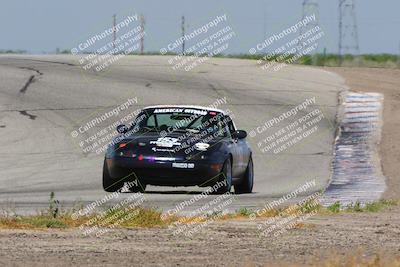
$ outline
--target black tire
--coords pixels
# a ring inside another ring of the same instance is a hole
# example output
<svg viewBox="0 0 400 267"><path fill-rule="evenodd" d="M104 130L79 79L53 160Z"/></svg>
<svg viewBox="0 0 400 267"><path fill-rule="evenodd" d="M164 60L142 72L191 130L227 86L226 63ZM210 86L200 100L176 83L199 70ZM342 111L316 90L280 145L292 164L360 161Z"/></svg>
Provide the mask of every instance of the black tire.
<svg viewBox="0 0 400 267"><path fill-rule="evenodd" d="M109 192L115 192L119 190L123 187L125 181L122 179L119 180L115 179L112 178L109 173L106 160L104 160L103 169L103 187L104 191Z"/></svg>
<svg viewBox="0 0 400 267"><path fill-rule="evenodd" d="M232 183L232 169L231 160L229 159L227 159L224 163L222 171L219 177L220 177L219 182L223 181L227 181L226 182L224 186L220 186L216 189L215 193L219 194L223 194L231 191Z"/></svg>
<svg viewBox="0 0 400 267"><path fill-rule="evenodd" d="M250 156L246 171L244 175L240 184L235 185L234 188L236 194L252 193L253 186L254 182L254 170L252 156Z"/></svg>

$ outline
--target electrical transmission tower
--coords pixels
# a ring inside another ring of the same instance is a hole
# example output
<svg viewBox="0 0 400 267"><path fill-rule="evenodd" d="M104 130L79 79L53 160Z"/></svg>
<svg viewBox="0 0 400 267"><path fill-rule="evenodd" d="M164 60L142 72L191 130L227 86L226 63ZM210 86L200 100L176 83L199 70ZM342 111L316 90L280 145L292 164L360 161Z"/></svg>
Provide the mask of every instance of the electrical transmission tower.
<svg viewBox="0 0 400 267"><path fill-rule="evenodd" d="M342 63L342 59L343 55L348 54L352 54L359 55L359 50L358 33L357 24L355 12L355 0L339 0L339 48L340 64Z"/></svg>
<svg viewBox="0 0 400 267"><path fill-rule="evenodd" d="M319 9L318 0L303 0L303 2L302 7L303 5L302 14L302 20L315 15L315 20L309 22L307 25L300 28L299 35L301 35L317 26L319 26Z"/></svg>
<svg viewBox="0 0 400 267"><path fill-rule="evenodd" d="M299 31L299 36L300 36L309 31L319 26L319 7L318 0L303 0L302 9L302 21L315 15L315 19L310 21L307 25L301 27ZM317 49L313 49L310 54L312 54L312 64L314 65L316 59L314 55L317 51Z"/></svg>

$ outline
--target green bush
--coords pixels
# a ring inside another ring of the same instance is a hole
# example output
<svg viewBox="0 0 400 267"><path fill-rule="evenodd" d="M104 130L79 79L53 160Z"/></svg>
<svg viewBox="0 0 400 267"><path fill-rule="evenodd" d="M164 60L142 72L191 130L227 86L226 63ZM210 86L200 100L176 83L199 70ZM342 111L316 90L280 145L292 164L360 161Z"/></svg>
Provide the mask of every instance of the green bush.
<svg viewBox="0 0 400 267"><path fill-rule="evenodd" d="M336 202L332 204L327 207L327 210L331 212L336 213L340 212L341 208L341 205L339 201L336 201Z"/></svg>

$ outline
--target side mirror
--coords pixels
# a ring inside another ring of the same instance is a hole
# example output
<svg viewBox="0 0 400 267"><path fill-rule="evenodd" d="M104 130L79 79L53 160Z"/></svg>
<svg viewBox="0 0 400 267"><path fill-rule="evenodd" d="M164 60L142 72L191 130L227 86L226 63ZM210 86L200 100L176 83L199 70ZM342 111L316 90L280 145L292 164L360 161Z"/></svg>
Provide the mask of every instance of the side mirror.
<svg viewBox="0 0 400 267"><path fill-rule="evenodd" d="M239 139L243 139L247 137L247 132L243 130L236 130L238 131L234 132L233 137Z"/></svg>
<svg viewBox="0 0 400 267"><path fill-rule="evenodd" d="M116 128L117 132L121 134L123 134L127 132L128 131L128 127L127 126L122 124L123 125L118 125Z"/></svg>

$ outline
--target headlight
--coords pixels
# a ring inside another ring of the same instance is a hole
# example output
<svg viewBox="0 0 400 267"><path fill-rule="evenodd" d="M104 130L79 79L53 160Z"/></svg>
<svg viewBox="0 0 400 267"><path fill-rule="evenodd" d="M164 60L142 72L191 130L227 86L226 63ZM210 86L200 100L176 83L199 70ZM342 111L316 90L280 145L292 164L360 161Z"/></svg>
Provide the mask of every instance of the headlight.
<svg viewBox="0 0 400 267"><path fill-rule="evenodd" d="M201 151L206 151L210 146L209 144L205 143L196 143L194 146L196 150Z"/></svg>

